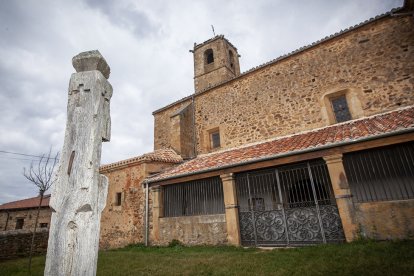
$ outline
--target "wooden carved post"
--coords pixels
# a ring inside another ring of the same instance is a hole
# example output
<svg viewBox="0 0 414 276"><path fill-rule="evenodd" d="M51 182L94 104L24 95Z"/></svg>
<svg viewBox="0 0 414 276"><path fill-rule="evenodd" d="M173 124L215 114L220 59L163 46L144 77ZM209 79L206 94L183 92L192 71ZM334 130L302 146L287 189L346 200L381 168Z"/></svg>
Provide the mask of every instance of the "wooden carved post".
<svg viewBox="0 0 414 276"><path fill-rule="evenodd" d="M45 270L45 275L96 275L96 270L98 253L101 213L106 203L108 181L106 177L99 174L102 141L110 141L110 101L112 94L112 86L107 80L111 70L98 50L81 53L73 58L72 63L77 73L72 74L69 85L68 94L67 121L63 149L61 155L58 172L58 179L53 189L50 204L53 212L51 221Z"/></svg>

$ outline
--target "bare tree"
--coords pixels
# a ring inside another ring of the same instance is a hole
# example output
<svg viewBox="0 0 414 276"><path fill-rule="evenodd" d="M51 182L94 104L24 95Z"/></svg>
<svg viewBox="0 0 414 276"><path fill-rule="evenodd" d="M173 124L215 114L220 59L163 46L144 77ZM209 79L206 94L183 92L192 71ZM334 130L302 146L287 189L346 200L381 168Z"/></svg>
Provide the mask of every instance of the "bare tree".
<svg viewBox="0 0 414 276"><path fill-rule="evenodd" d="M32 162L29 169L24 168L23 173L24 177L38 187L39 191L39 203L35 220L34 229L30 248L29 261L29 272L31 275L31 267L32 255L34 244L35 235L37 228L38 221L41 207L45 192L52 186L56 179L54 176L54 171L58 160L59 152L53 158L51 149L47 155L43 154L37 162Z"/></svg>

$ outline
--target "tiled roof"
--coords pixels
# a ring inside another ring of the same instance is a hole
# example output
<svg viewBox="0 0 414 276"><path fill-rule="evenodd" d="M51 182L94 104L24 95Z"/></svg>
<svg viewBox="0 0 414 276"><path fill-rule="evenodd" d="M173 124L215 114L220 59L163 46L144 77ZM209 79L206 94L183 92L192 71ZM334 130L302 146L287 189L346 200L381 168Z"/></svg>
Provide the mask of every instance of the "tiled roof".
<svg viewBox="0 0 414 276"><path fill-rule="evenodd" d="M402 131L414 131L414 106L410 106L402 109L377 115L346 122L296 134L277 138L260 143L252 144L236 148L198 156L198 157L167 170L161 174L148 178L148 182L157 182L163 180L210 171L226 168L247 163L252 163L266 159L273 159L288 155L296 154L308 150L316 150L324 148L337 146L348 143L354 143L369 138L382 137L380 136L396 134Z"/></svg>
<svg viewBox="0 0 414 276"><path fill-rule="evenodd" d="M37 208L39 204L40 196L35 197L11 202L0 205L0 210L22 209L33 208ZM45 195L42 201L42 207L48 207L49 205L50 195Z"/></svg>
<svg viewBox="0 0 414 276"><path fill-rule="evenodd" d="M109 164L103 165L100 167L100 171L110 170L113 169L133 164L138 163L150 162L152 161L170 163L180 163L184 161L181 156L177 154L174 150L170 149L160 149L143 155L128 159Z"/></svg>
<svg viewBox="0 0 414 276"><path fill-rule="evenodd" d="M316 46L324 42L331 40L368 24L389 16L391 16L395 13L402 10L402 8L395 8L390 11L380 15L376 16L358 24L340 31L336 33L321 39L308 45L302 47L284 55L278 57L267 62L254 67L231 79L227 80L217 83L198 92L197 95L200 95L226 83L242 77L260 69L286 59L294 55ZM171 103L152 112L153 115L179 103L180 103L192 98L191 97L196 94L192 94ZM201 46L221 36L216 36L196 46L197 47Z"/></svg>

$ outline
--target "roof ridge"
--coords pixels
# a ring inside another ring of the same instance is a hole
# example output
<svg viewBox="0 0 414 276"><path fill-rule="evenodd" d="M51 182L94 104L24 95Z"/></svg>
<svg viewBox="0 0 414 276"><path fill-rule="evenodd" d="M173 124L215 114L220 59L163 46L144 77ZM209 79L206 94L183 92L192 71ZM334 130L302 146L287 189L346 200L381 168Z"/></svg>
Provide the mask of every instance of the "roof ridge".
<svg viewBox="0 0 414 276"><path fill-rule="evenodd" d="M141 155L126 159L111 163L107 164L101 165L100 170L102 170L119 167L119 166L128 165L137 162L154 161L158 161L172 163L179 163L183 161L180 155L177 154L173 149L169 148L161 148ZM162 156L163 153L171 154L171 156L166 156ZM158 157L157 154L161 154Z"/></svg>
<svg viewBox="0 0 414 276"><path fill-rule="evenodd" d="M22 199L8 202L1 204L0 205L1 206L6 204L15 203L28 200L35 199L40 197L40 195L37 196L28 198L26 198ZM46 199L44 198L48 198L52 195L48 194L46 195L44 195L43 198Z"/></svg>
<svg viewBox="0 0 414 276"><path fill-rule="evenodd" d="M39 195L35 197L26 198L14 201L8 202L1 204L0 205L0 210L16 209L20 209L33 208L38 207L39 203L38 199L40 198L40 195ZM42 207L48 206L51 195L49 194L43 196ZM30 201L35 201L33 203ZM29 204L29 203L31 203L33 204Z"/></svg>

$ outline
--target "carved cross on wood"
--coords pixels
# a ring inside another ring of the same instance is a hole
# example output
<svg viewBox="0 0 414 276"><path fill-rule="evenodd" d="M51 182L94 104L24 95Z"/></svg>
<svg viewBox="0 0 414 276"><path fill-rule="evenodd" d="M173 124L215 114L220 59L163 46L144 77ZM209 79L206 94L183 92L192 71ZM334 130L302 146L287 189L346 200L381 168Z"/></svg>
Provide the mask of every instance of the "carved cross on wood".
<svg viewBox="0 0 414 276"><path fill-rule="evenodd" d="M73 58L72 63L77 72L72 74L69 85L68 94L67 120L63 150L61 155L58 173L58 180L53 189L50 204L53 212L52 216L45 270L45 275L95 275L98 255L100 224L101 213L106 203L108 181L106 177L99 174L102 141L110 141L110 101L112 94L112 87L107 80L110 70L105 60L97 50L79 54Z"/></svg>

